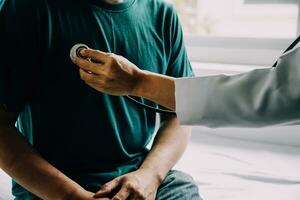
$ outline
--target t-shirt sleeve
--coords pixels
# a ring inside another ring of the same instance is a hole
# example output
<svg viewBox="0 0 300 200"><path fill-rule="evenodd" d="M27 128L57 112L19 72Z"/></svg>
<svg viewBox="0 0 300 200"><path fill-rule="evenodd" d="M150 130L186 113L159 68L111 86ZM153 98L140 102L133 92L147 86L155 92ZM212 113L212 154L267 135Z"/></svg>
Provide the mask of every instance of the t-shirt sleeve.
<svg viewBox="0 0 300 200"><path fill-rule="evenodd" d="M36 11L33 6L26 5L27 1L8 0L0 1L0 45L1 43L0 52L0 103L6 107L9 112L14 112L18 113L22 111L25 105L32 97L36 86L35 81L37 79L36 68L38 61L38 37L36 25ZM31 9L27 8L31 6Z"/></svg>
<svg viewBox="0 0 300 200"><path fill-rule="evenodd" d="M168 66L167 70L166 75L174 77L189 77L194 76L194 75L186 50L184 42L183 33L181 25L177 14L173 6L169 6L169 13L170 11L169 17L165 18L167 19L165 20L170 21L166 23L169 30L165 32L168 33L167 39L168 38L170 44L166 45L169 47L169 55Z"/></svg>

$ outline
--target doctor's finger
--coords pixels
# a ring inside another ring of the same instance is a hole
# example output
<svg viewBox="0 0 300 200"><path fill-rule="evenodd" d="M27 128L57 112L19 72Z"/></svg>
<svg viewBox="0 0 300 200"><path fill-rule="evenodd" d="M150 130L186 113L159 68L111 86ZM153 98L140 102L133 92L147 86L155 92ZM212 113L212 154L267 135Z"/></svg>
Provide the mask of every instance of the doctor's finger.
<svg viewBox="0 0 300 200"><path fill-rule="evenodd" d="M103 64L107 62L109 58L109 54L106 53L98 50L88 49L82 49L80 52L80 53L83 57L90 58L91 58L93 62L98 63L103 63Z"/></svg>
<svg viewBox="0 0 300 200"><path fill-rule="evenodd" d="M104 92L104 88L103 88L100 86L96 84L89 82L85 82L87 85L99 92L105 93ZM99 193L98 197L103 196L105 196L106 193L101 195ZM108 191L107 194L109 194Z"/></svg>
<svg viewBox="0 0 300 200"><path fill-rule="evenodd" d="M90 73L89 72L84 70L80 68L79 71L80 77L83 81L88 82L90 82L96 84L96 83L101 82L101 78L96 74Z"/></svg>
<svg viewBox="0 0 300 200"><path fill-rule="evenodd" d="M102 64L96 64L84 59L80 58L75 58L73 62L82 69L86 71L92 72L92 73L96 74L100 74L102 72L101 65Z"/></svg>

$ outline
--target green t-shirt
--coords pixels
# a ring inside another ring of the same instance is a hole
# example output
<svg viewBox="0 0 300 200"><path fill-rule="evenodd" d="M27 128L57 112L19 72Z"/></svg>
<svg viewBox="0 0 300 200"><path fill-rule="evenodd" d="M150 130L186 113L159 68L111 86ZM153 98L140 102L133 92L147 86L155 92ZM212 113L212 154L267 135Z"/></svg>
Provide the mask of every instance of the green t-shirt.
<svg viewBox="0 0 300 200"><path fill-rule="evenodd" d="M83 43L92 48L121 55L127 58L141 68L151 71L176 77L192 76L193 74L184 46L182 32L176 13L172 6L160 0L128 0L122 3L110 4L97 0L0 0L0 102L6 105L9 111L20 113L17 126L20 131L40 154L48 161L88 190L97 191L101 185L109 180L138 168L148 152L147 145L150 141L154 132L156 117L155 113L136 106L122 97L109 96L96 91L85 84L79 77L78 67L73 64L69 57L69 52L72 46L77 43ZM13 194L24 199L29 193L14 182L13 187Z"/></svg>

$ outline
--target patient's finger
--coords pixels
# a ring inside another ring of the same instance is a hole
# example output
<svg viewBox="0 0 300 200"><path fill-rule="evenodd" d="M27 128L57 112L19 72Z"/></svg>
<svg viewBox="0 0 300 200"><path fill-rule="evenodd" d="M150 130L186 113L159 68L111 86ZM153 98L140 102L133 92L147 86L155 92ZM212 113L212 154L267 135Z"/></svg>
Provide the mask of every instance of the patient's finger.
<svg viewBox="0 0 300 200"><path fill-rule="evenodd" d="M93 198L93 200L112 200L109 198L95 198L97 199Z"/></svg>
<svg viewBox="0 0 300 200"><path fill-rule="evenodd" d="M80 54L84 57L90 58L94 61L92 62L101 63L106 63L108 59L108 54L104 52L98 50L88 49L82 49L80 52Z"/></svg>
<svg viewBox="0 0 300 200"><path fill-rule="evenodd" d="M130 190L126 187L122 187L120 191L111 199L114 200L124 200L128 199L128 198L130 195Z"/></svg>
<svg viewBox="0 0 300 200"><path fill-rule="evenodd" d="M94 196L96 198L102 197L111 193L119 186L120 182L120 178L117 178L103 185L101 188Z"/></svg>

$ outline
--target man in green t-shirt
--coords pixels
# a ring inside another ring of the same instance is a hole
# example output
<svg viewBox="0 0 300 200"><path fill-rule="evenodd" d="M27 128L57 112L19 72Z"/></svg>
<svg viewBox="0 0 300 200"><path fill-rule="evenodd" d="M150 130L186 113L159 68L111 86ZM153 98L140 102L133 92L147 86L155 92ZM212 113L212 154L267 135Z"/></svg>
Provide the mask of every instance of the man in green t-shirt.
<svg viewBox="0 0 300 200"><path fill-rule="evenodd" d="M176 77L192 76L193 74L184 46L181 27L173 7L160 0L128 0L124 1L80 0L0 0L0 125L0 167L13 178L13 194L17 200L45 199L58 200L70 199L75 200L112 198L120 200L127 199L185 199L189 200L200 199L197 187L190 176L182 172L171 170L186 148L191 129L179 125L176 117L161 116L160 127L150 151L147 147L153 136L155 130L156 114L140 108L123 98L106 95L98 92L81 80L79 71L69 58L69 51L75 43L84 43L92 48L121 55L132 61L143 69Z"/></svg>

